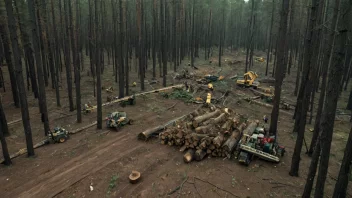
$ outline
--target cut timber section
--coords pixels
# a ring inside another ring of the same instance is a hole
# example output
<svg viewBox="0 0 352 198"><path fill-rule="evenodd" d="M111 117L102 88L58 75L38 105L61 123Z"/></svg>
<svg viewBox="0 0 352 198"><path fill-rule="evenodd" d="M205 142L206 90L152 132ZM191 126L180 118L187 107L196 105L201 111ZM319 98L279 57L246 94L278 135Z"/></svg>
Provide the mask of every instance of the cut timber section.
<svg viewBox="0 0 352 198"><path fill-rule="evenodd" d="M69 134L75 134L84 130L93 126L97 125L97 122L93 122L93 123L77 129L73 131L69 132ZM10 155L11 160L12 159L25 154L27 153L27 148L22 148L24 149L21 149L17 152ZM34 149L38 148L47 144L49 144L49 140L47 139L45 139L38 143L33 146ZM2 157L0 160L0 164L4 162L4 160Z"/></svg>
<svg viewBox="0 0 352 198"><path fill-rule="evenodd" d="M181 88L185 85L181 84L178 84L180 85L176 85L155 90L150 91L136 94L134 94L135 97L139 96L153 93L157 93L168 90L175 88ZM102 106L108 106L113 104L119 102L127 100L131 97L133 96L129 96L115 100L113 100L113 101L102 104ZM85 110L81 110L83 111L87 111L86 110L90 111L96 109L97 107L96 105L92 107Z"/></svg>
<svg viewBox="0 0 352 198"><path fill-rule="evenodd" d="M277 157L264 152L253 148L245 145L240 144L240 149L253 154L265 160L273 162L278 162L276 163L280 162L280 159Z"/></svg>

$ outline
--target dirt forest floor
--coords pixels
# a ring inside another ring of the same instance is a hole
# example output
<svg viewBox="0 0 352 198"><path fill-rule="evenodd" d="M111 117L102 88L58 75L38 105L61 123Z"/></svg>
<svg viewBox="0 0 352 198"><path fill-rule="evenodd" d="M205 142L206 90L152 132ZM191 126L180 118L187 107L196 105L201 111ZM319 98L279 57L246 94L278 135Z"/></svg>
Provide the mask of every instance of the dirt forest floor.
<svg viewBox="0 0 352 198"><path fill-rule="evenodd" d="M51 144L35 149L36 157L28 158L24 155L13 159L13 167L0 166L0 187L1 197L11 198L48 197L72 198L85 197L232 197L262 197L301 197L311 159L305 155L305 146L302 150L300 170L300 177L290 177L288 174L295 142L295 136L292 132L293 122L292 117L293 109L280 114L278 128L279 142L286 147L286 153L280 163L276 164L256 159L248 167L238 164L236 159L207 158L200 162L184 163L178 148L163 145L155 138L146 142L137 140L137 134L147 129L164 123L199 107L199 105L172 99L166 99L158 93L137 97L135 106L120 107L117 103L103 108L103 116L113 111L125 111L130 118L134 120L133 125L126 126L118 132L105 128L98 130L92 127L70 137L68 141L62 144ZM217 57L212 57L212 64L200 58L196 60L197 71L187 66L189 61L184 61L181 66L200 76L219 73L225 76L226 87L232 91L223 104L250 119L262 119L264 115L270 115L272 109L240 100L239 94L253 95L249 90L237 88L234 81L228 78L236 74L243 75L245 54L239 50L233 53L225 52L222 69L218 68ZM82 124L76 124L75 112L69 112L65 76L62 76L61 99L62 107L56 107L55 92L49 84L47 88L47 100L51 129L58 125L70 131L89 124L96 121L96 112L84 115ZM348 115L337 115L326 187L326 197L331 197L339 169L351 124ZM44 139L43 125L40 121L38 103L34 98L32 92L28 94L34 144ZM14 153L25 146L22 122L9 125L11 135L7 139L10 153ZM82 74L82 104L89 102L97 104L93 94L93 79L86 74L90 63L85 59L85 68ZM12 103L10 85L6 83L7 93L2 93L7 121L10 122L21 118L20 109L15 109ZM296 72L296 68L292 68L292 73L285 78L282 92L283 98L293 104L296 100L293 94ZM103 87L114 86L114 95L118 95L111 64L106 66L103 76ZM132 170L140 171L143 179L137 184L129 184L128 177ZM342 114L349 114L344 111L349 93L343 91L338 108ZM265 63L256 62L252 70L257 72L260 77L264 77ZM171 79L175 74L170 67L168 77L168 85L183 83ZM162 78L158 78L159 82L150 86L146 83L146 91L161 87ZM308 125L305 137L308 144L311 138L313 125ZM133 60L130 82L138 81ZM171 195L167 194L183 183L182 187ZM139 84L130 90L136 93L140 91ZM152 73L149 67L146 80L151 80ZM226 63L235 60L243 62L232 65ZM348 194L352 197L352 184L348 188ZM265 56L265 52L257 52L255 56ZM108 95L103 89L103 102ZM4 76L8 77L6 67ZM89 191L91 185L94 191Z"/></svg>

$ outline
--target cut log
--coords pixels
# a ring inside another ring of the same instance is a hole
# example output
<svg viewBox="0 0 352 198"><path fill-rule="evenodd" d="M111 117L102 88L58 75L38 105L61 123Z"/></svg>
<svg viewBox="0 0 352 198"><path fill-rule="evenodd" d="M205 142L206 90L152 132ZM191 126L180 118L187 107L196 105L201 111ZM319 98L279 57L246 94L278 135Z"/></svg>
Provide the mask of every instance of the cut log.
<svg viewBox="0 0 352 198"><path fill-rule="evenodd" d="M196 151L195 154L195 158L197 161L201 161L206 155L207 153L203 150L200 149Z"/></svg>
<svg viewBox="0 0 352 198"><path fill-rule="evenodd" d="M180 152L184 152L187 148L187 147L188 146L184 145L180 148Z"/></svg>
<svg viewBox="0 0 352 198"><path fill-rule="evenodd" d="M211 127L211 125L205 125L207 126L202 126L198 127L195 129L196 133L200 134L204 134L208 133L208 132Z"/></svg>
<svg viewBox="0 0 352 198"><path fill-rule="evenodd" d="M222 125L221 130L222 132L229 131L230 131L233 126L233 119L230 119L228 120Z"/></svg>
<svg viewBox="0 0 352 198"><path fill-rule="evenodd" d="M213 117L218 116L220 115L221 111L222 110L218 109L216 111L209 113L203 114L205 115L197 116L193 121L193 125L195 128L199 126L200 123L204 122L204 121Z"/></svg>
<svg viewBox="0 0 352 198"><path fill-rule="evenodd" d="M232 119L233 123L233 128L235 128L239 127L240 123L240 117L238 116L236 116Z"/></svg>
<svg viewBox="0 0 352 198"><path fill-rule="evenodd" d="M186 153L183 158L184 162L186 163L190 163L194 158L195 150L193 149L188 149Z"/></svg>
<svg viewBox="0 0 352 198"><path fill-rule="evenodd" d="M239 128L234 130L232 133L232 134L223 145L222 147L225 152L226 153L228 158L230 158L232 153L236 147L241 137L242 132L246 126L246 124L244 123L242 123Z"/></svg>
<svg viewBox="0 0 352 198"><path fill-rule="evenodd" d="M138 136L138 139L142 140L146 140L151 136L154 134L158 134L167 127L174 124L177 121L183 118L189 114L187 114L172 120L162 125L157 126L153 128L152 128L140 133Z"/></svg>
<svg viewBox="0 0 352 198"><path fill-rule="evenodd" d="M245 134L251 136L254 132L256 128L257 128L259 124L259 120L258 120L251 122L245 130L244 128L243 134Z"/></svg>
<svg viewBox="0 0 352 198"><path fill-rule="evenodd" d="M226 121L226 113L221 113L223 114L219 114L221 115L215 118L210 119L210 123L208 124L215 125Z"/></svg>
<svg viewBox="0 0 352 198"><path fill-rule="evenodd" d="M213 143L216 148L220 148L224 140L224 136L221 132L218 136L213 139Z"/></svg>

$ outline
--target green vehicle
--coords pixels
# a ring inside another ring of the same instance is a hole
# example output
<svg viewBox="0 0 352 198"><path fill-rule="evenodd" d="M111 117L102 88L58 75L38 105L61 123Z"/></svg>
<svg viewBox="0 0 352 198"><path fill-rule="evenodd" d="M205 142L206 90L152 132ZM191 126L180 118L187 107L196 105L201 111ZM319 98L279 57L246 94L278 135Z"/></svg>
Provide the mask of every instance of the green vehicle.
<svg viewBox="0 0 352 198"><path fill-rule="evenodd" d="M127 116L126 112L114 112L110 114L106 117L106 124L108 128L116 128L114 129L118 130L122 127L128 124L131 124L131 121Z"/></svg>
<svg viewBox="0 0 352 198"><path fill-rule="evenodd" d="M53 133L51 130L48 135L49 139L50 140L54 143L64 143L68 138L69 140L69 133L66 129L59 127L55 127Z"/></svg>

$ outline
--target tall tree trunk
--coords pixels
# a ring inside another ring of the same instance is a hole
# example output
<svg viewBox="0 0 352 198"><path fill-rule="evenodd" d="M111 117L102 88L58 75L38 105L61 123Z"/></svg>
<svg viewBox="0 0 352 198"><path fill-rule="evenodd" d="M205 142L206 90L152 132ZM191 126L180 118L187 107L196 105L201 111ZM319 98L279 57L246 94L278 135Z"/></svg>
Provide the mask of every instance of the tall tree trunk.
<svg viewBox="0 0 352 198"><path fill-rule="evenodd" d="M40 3L39 0L34 0L34 2L36 10L36 18L37 22L38 34L39 35L38 40L40 48L39 47L41 54L41 62L44 80L45 86L46 88L48 85L48 80L47 61L47 51L46 40L47 34L45 26L45 14L42 14L43 11L44 13L46 9L44 3L43 5L43 0ZM36 54L37 53L35 48L34 47L35 53ZM39 86L39 93L40 91L40 84ZM39 75L38 78L40 78ZM39 79L38 82L39 84Z"/></svg>
<svg viewBox="0 0 352 198"><path fill-rule="evenodd" d="M164 7L165 0L161 0L160 3L160 14L161 32L161 50L162 54L163 72L163 86L165 87L167 86L166 82L167 68L167 58L166 45L166 41L165 36L166 38L165 31L165 20L164 16L165 12L165 5Z"/></svg>
<svg viewBox="0 0 352 198"><path fill-rule="evenodd" d="M191 67L194 67L195 50L195 46L192 44L194 44L195 34L195 24L194 26L195 20L194 21L195 15L195 0L193 0L192 11L192 26L191 39L192 37L191 42ZM221 64L220 61L219 64Z"/></svg>
<svg viewBox="0 0 352 198"><path fill-rule="evenodd" d="M95 3L95 51L94 49L95 55L95 60L97 81L96 85L97 93L97 127L98 129L102 129L102 98L101 93L102 89L101 82L101 72L100 51L101 53L100 45L101 41L100 39L98 11L98 0L96 0Z"/></svg>
<svg viewBox="0 0 352 198"><path fill-rule="evenodd" d="M282 5L280 24L278 39L278 55L277 53L278 64L276 68L275 75L275 84L274 103L271 115L271 121L270 126L269 133L272 134L276 136L277 132L277 125L279 113L280 100L281 96L281 87L283 82L284 76L284 68L286 67L285 62L285 52L287 41L287 35L286 37L287 31L288 16L289 8L289 0L283 0Z"/></svg>
<svg viewBox="0 0 352 198"><path fill-rule="evenodd" d="M35 155L33 145L31 128L29 118L30 120L29 115L27 99L22 71L22 64L18 42L16 25L15 18L13 13L12 2L11 0L5 0L7 14L8 16L8 27L10 31L10 35L13 52L15 71L17 84L19 93L21 110L23 126L26 139L27 150L28 156L33 156ZM33 0L28 0L28 4L33 3ZM33 6L34 8L34 3Z"/></svg>
<svg viewBox="0 0 352 198"><path fill-rule="evenodd" d="M74 111L74 107L72 89L72 83L71 64L70 45L69 46L70 41L69 24L69 19L67 14L65 14L65 26L66 24L65 31L65 36L66 44L64 44L64 51L66 70L66 75L68 92L69 104L69 108L71 112ZM67 1L65 0L62 0L62 1L64 1L64 9L66 13L68 10ZM61 0L58 1L60 2L61 1Z"/></svg>
<svg viewBox="0 0 352 198"><path fill-rule="evenodd" d="M352 2L350 0L345 13L343 11L339 18L338 28L339 34L336 41L336 47L333 56L333 61L331 62L335 64L329 68L328 82L327 89L327 94L330 96L325 99L324 108L321 125L321 136L320 140L321 148L321 154L318 173L316 186L315 191L315 197L324 197L324 190L327 173L328 169L330 152L335 118L339 93L339 89L337 89L341 84L341 80L340 80L343 76L343 61L345 56L346 42L348 34L348 29L347 21L351 15L350 16L350 11L352 6Z"/></svg>
<svg viewBox="0 0 352 198"><path fill-rule="evenodd" d="M17 89L16 75L14 71L14 65L12 61L11 54L12 56L12 51L10 46L11 44L7 27L6 26L7 23L5 18L6 14L5 9L3 4L2 6L3 2L0 2L0 31L2 41L4 50L4 54L8 69L10 78L11 86L12 90L11 88L14 103L16 107L20 107L19 94L18 87Z"/></svg>
<svg viewBox="0 0 352 198"><path fill-rule="evenodd" d="M2 101L2 97L0 94L0 140L2 148L2 151L4 159L4 165L8 166L12 164L12 163L9 152L7 147L7 143L5 137L5 136L9 134L8 129L8 128L5 115L3 110Z"/></svg>
<svg viewBox="0 0 352 198"><path fill-rule="evenodd" d="M273 30L274 17L275 9L275 0L272 0L272 12L271 19L270 28L269 39L269 43L267 55L266 72L265 74L267 77L268 73L270 58L270 54L272 46L272 39L273 35L271 34L273 34L272 30Z"/></svg>
<svg viewBox="0 0 352 198"><path fill-rule="evenodd" d="M119 40L119 59L118 57L119 63L119 98L123 98L124 96L124 57L123 52L124 54L124 30L123 15L122 0L119 0Z"/></svg>
<svg viewBox="0 0 352 198"><path fill-rule="evenodd" d="M323 3L317 0L313 0L311 10L311 19L312 19L309 23L309 28L310 32L307 38L305 46L308 53L305 54L304 61L304 70L303 74L304 80L302 80L300 94L298 97L297 105L296 108L300 108L296 117L295 127L294 132L298 131L294 152L292 158L290 174L292 176L298 176L299 167L300 159L300 155L303 143L306 121L307 113L309 106L310 97L312 89L313 84L314 76L316 72L317 56L318 51L314 51L319 45L318 35L320 30L318 29L316 30L313 28L316 22L317 18L321 17L322 11L321 7Z"/></svg>
<svg viewBox="0 0 352 198"><path fill-rule="evenodd" d="M60 107L61 105L60 100L59 83L59 75L60 57L60 44L58 36L56 24L56 20L54 6L54 0L51 0L51 7L53 30L54 37L55 41L55 63L56 67L55 69L56 75L54 76L52 76L52 78L56 78L55 83L56 83L55 87L56 91L56 96L57 106Z"/></svg>
<svg viewBox="0 0 352 198"><path fill-rule="evenodd" d="M309 152L308 150L308 155L312 155L318 137L320 132L321 117L323 110L323 106L325 97L328 69L331 63L331 55L334 45L335 35L335 31L331 31L327 40L325 47L323 62L322 69L322 81L321 90L318 107L314 126L314 130L311 142ZM334 13L331 26L331 29L336 30L337 23L338 21L338 17L340 4L340 0L336 0L335 2Z"/></svg>
<svg viewBox="0 0 352 198"><path fill-rule="evenodd" d="M27 3L23 0L20 0L18 6L20 7L21 13L19 10L16 5L17 12L19 15L18 19L19 27L21 35L25 56L25 60L28 65L29 76L30 76L32 90L34 94L34 97L37 98L39 97L38 89L37 80L35 69L35 64L33 54L33 50L30 41L30 37L27 31L28 30L27 26L28 20L28 10L25 4ZM14 0L15 6L16 4Z"/></svg>
<svg viewBox="0 0 352 198"><path fill-rule="evenodd" d="M47 108L46 102L45 81L45 73L43 73L43 66L40 51L40 41L38 37L39 33L37 27L36 20L36 12L35 14L36 7L34 1L35 0L28 0L28 8L30 19L32 34L32 42L34 49L35 56L37 69L38 78L39 90L39 106L41 106L42 122L44 122L44 134L47 135L50 130L49 123Z"/></svg>
<svg viewBox="0 0 352 198"><path fill-rule="evenodd" d="M346 195L346 193L349 180L349 175L351 172L352 151L352 128L351 128L348 140L345 147L344 156L341 165L337 181L335 185L334 194L333 192L333 197L338 198L348 197Z"/></svg>
<svg viewBox="0 0 352 198"><path fill-rule="evenodd" d="M76 25L74 28L73 21L74 23L73 18L71 2L72 1L68 0L67 1L69 13L69 24L71 43L71 49L72 54L74 71L75 79L76 100L76 102L77 122L80 123L82 122L82 118L81 113L82 113L81 106L81 100L80 81L80 72L79 57L77 41L78 41L77 34L77 29L78 29L77 25L77 21L78 19L76 17ZM75 1L78 2L77 0Z"/></svg>
<svg viewBox="0 0 352 198"><path fill-rule="evenodd" d="M156 0L153 0L153 33L152 48L153 68L153 79L157 78L156 77L156 53L157 37L157 15L156 11L157 9Z"/></svg>

